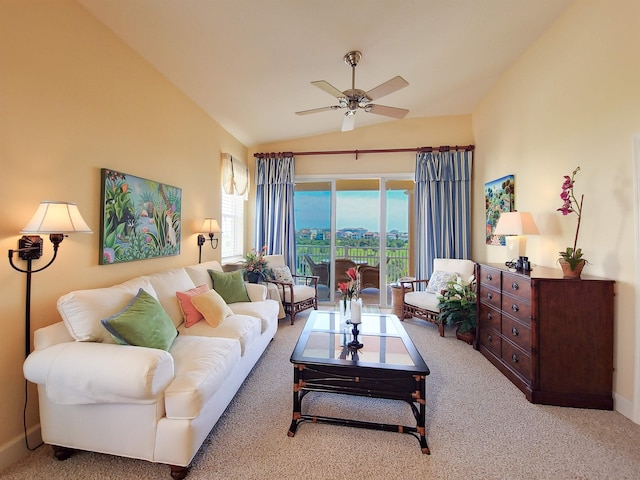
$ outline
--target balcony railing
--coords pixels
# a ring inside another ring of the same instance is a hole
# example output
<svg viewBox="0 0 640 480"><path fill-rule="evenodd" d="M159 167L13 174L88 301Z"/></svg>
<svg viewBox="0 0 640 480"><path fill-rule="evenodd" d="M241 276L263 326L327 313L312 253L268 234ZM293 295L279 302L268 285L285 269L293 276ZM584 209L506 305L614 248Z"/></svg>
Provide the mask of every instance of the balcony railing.
<svg viewBox="0 0 640 480"><path fill-rule="evenodd" d="M328 286L333 270L331 263L330 246L326 245L305 245L297 244L296 259L297 263L296 268L297 273L301 275L312 275L313 273L310 265L307 261L305 256L309 256L312 262L319 265L324 264L328 267L329 277L326 282ZM395 282L398 278L409 275L409 263L408 248L388 248L386 250L387 257L386 270L386 279L387 283ZM352 260L357 264L365 264L373 266L379 265L380 261L380 249L376 247L336 246L336 259L344 258Z"/></svg>

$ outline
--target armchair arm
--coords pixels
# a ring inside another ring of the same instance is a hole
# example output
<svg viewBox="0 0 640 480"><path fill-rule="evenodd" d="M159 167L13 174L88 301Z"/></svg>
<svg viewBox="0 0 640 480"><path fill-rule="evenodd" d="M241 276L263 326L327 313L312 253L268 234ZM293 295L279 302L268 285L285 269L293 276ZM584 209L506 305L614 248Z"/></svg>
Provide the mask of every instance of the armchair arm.
<svg viewBox="0 0 640 480"><path fill-rule="evenodd" d="M403 280L399 282L403 290L403 297L405 290L412 291L423 290L428 285L429 279L418 279L414 280Z"/></svg>
<svg viewBox="0 0 640 480"><path fill-rule="evenodd" d="M170 353L157 349L92 342L65 342L31 353L24 362L23 371L27 380L45 387L47 396L52 402L60 404L125 403L150 403L167 387L174 377L174 361Z"/></svg>

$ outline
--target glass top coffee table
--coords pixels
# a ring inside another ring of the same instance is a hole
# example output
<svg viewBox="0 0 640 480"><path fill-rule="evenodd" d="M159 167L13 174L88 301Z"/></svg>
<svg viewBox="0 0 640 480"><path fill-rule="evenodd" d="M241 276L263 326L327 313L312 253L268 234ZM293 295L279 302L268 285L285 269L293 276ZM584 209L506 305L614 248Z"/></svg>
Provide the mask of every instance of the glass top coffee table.
<svg viewBox="0 0 640 480"><path fill-rule="evenodd" d="M423 453L430 454L426 439L425 414L425 382L429 369L396 316L391 314L362 314L362 323L359 327L358 339L364 346L358 350L348 346L353 337L350 325L341 324L339 312L313 310L310 315L290 358L294 368L293 403L293 415L288 435L293 437L299 424L305 421L320 422L412 434L418 439ZM408 426L365 422L346 418L324 417L302 412L302 399L310 392L324 392L380 398L404 401L410 405L416 421L416 426Z"/></svg>

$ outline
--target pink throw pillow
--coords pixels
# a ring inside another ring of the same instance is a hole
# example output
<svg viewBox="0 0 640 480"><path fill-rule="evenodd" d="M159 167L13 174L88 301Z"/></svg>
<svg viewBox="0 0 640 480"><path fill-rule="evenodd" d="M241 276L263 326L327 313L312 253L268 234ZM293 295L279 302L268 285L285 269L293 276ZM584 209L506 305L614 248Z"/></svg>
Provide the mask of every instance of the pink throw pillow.
<svg viewBox="0 0 640 480"><path fill-rule="evenodd" d="M192 297L205 293L210 289L207 284L201 285L184 292L176 292L180 307L182 312L186 328L191 327L204 318L202 314L195 308L191 301Z"/></svg>

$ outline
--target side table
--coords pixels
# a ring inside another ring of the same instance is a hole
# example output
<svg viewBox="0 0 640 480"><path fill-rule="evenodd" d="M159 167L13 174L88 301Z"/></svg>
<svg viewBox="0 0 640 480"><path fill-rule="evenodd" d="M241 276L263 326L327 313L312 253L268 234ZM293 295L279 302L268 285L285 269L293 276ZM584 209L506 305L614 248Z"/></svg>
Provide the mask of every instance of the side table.
<svg viewBox="0 0 640 480"><path fill-rule="evenodd" d="M391 283L390 286L392 293L392 313L396 315L399 319L403 320L406 318L411 318L408 316L404 316L402 311L404 291L408 291L408 288L403 288L400 283Z"/></svg>

